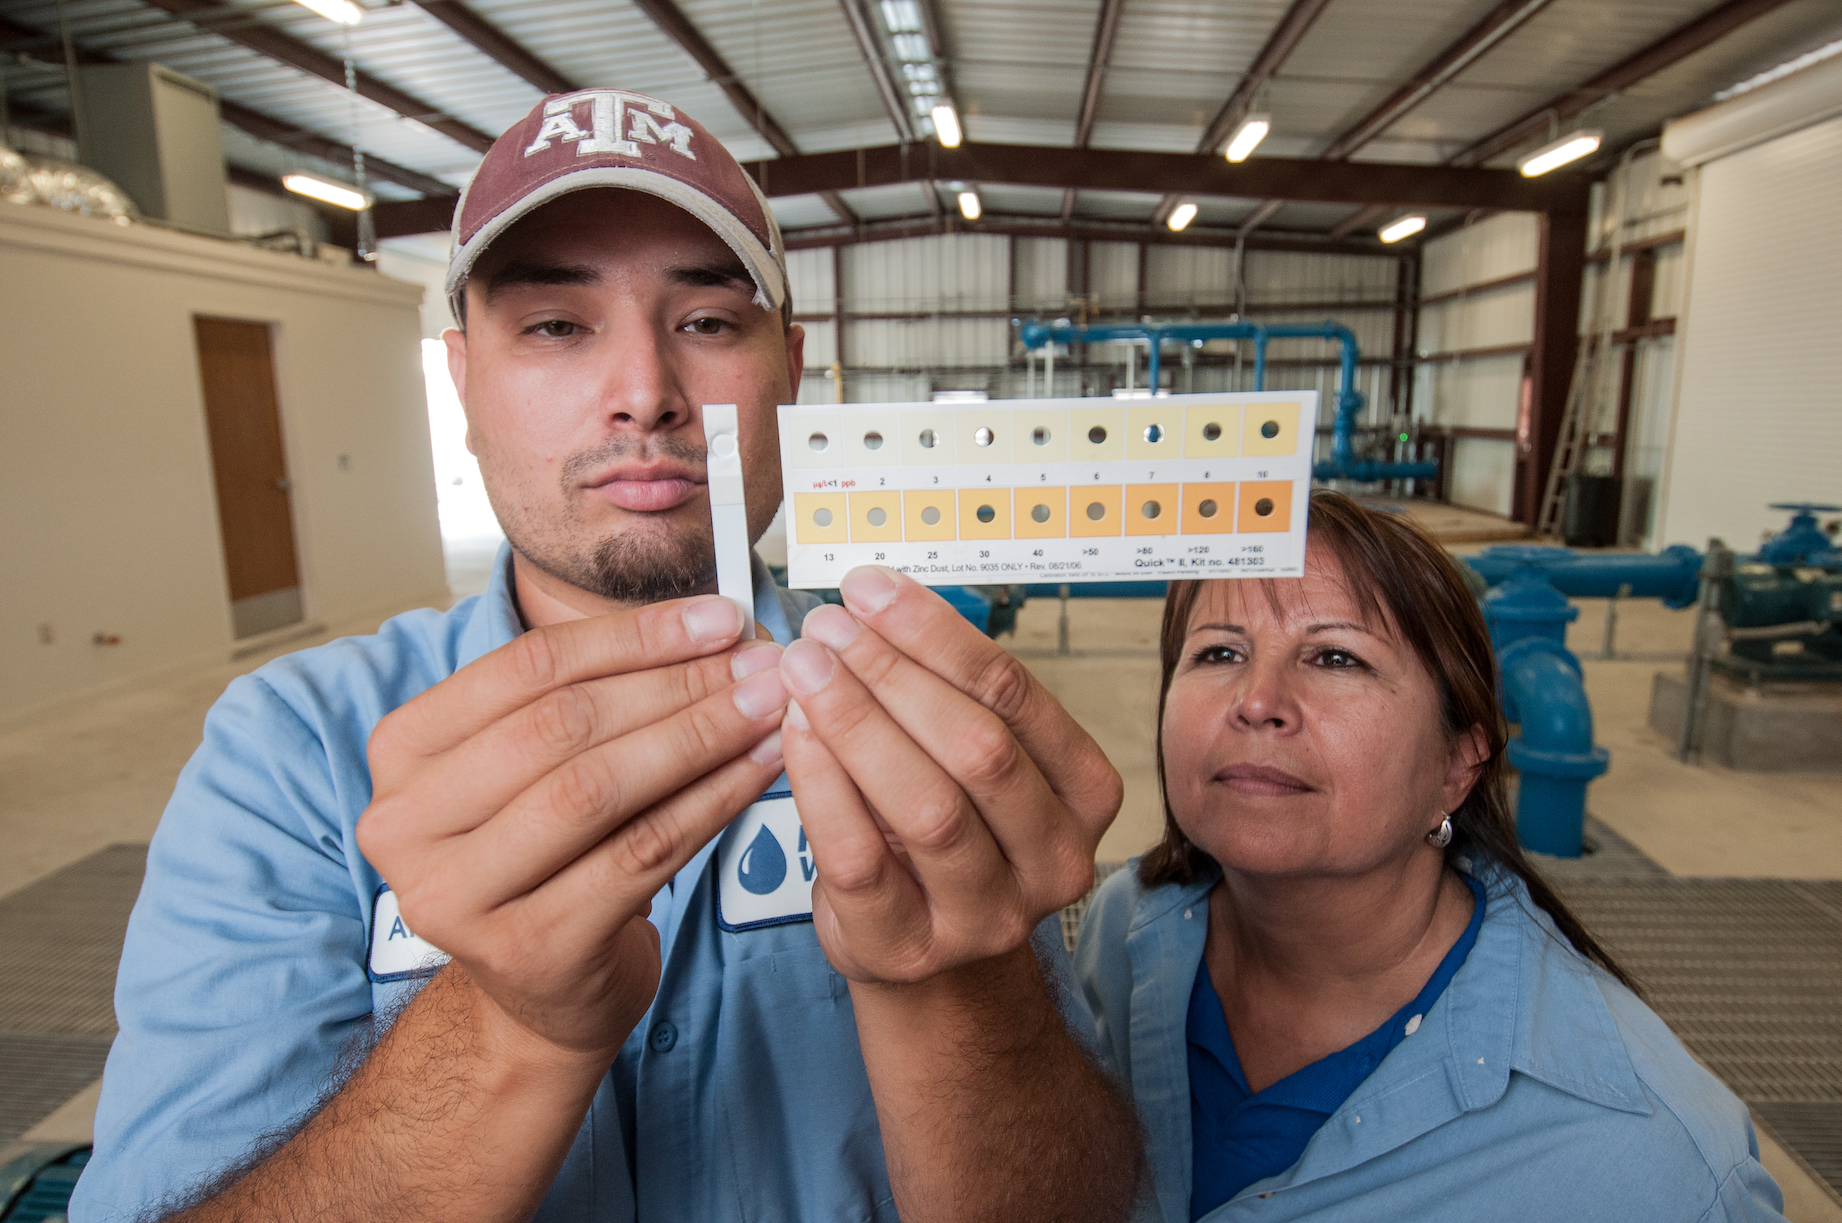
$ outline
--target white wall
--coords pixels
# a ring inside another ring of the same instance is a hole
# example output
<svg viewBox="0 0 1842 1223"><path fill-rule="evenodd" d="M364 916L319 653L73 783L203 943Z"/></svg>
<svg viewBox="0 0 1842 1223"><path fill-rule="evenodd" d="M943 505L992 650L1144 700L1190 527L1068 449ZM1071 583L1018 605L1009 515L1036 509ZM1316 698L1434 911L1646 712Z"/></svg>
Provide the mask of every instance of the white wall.
<svg viewBox="0 0 1842 1223"><path fill-rule="evenodd" d="M1785 514L1765 508L1768 501L1842 499L1842 416L1836 390L1842 383L1842 347L1835 335L1842 312L1842 230L1835 225L1837 200L1842 198L1842 120L1836 118L1699 167L1688 247L1687 300L1677 338L1681 365L1662 503L1663 537L1697 545L1716 535L1745 552L1757 546L1762 534L1783 527Z"/></svg>
<svg viewBox="0 0 1842 1223"><path fill-rule="evenodd" d="M197 314L270 322L307 616L332 622L445 596L418 339L417 291L358 268L339 268L225 242L14 205L0 205L0 506L9 529L0 545L8 596L0 604L0 722L46 704L205 658L224 658L234 642L191 319ZM121 635L119 646L91 645L96 632Z"/></svg>

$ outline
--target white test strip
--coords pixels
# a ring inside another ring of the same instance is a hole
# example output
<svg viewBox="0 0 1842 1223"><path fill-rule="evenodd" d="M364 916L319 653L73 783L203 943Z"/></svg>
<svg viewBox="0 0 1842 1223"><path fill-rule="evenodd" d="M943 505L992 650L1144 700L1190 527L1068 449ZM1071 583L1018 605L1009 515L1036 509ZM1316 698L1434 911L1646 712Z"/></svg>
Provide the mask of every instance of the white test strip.
<svg viewBox="0 0 1842 1223"><path fill-rule="evenodd" d="M752 555L750 546L740 450L737 406L733 404L706 404L702 410L707 449L706 466L711 510L719 594L734 601L741 609L744 619L743 641L754 637Z"/></svg>

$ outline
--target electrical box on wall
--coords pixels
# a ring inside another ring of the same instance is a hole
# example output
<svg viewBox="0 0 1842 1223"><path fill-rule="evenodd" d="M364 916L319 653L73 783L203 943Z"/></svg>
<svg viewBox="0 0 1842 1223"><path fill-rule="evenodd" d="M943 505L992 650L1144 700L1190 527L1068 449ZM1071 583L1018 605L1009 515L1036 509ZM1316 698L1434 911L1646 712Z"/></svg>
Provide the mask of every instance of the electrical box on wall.
<svg viewBox="0 0 1842 1223"><path fill-rule="evenodd" d="M158 64L145 62L81 68L80 155L84 163L115 181L146 215L191 229L223 234L229 232L226 169L222 150L218 97L211 87Z"/></svg>

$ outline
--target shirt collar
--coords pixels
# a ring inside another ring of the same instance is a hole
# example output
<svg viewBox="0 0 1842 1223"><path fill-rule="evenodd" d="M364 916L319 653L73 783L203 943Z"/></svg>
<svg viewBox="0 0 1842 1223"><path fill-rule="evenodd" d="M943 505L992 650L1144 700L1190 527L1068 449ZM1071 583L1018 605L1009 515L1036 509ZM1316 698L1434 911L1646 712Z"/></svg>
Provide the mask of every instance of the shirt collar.
<svg viewBox="0 0 1842 1223"><path fill-rule="evenodd" d="M525 631L516 605L512 553L509 542L503 542L495 558L487 589L460 613L467 617L459 639L457 669L512 641ZM756 620L771 633L776 642L785 645L792 640L789 618L770 573L758 554L751 554Z"/></svg>

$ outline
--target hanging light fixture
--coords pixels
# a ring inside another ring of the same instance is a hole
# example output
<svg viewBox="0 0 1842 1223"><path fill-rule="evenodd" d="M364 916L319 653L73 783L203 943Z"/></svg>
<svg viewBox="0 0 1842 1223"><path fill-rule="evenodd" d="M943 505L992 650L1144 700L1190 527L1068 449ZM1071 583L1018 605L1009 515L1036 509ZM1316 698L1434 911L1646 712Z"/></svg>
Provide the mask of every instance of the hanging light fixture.
<svg viewBox="0 0 1842 1223"><path fill-rule="evenodd" d="M1410 236L1423 230L1427 224L1425 216L1416 214L1402 217L1380 230L1378 236L1383 243L1392 243Z"/></svg>
<svg viewBox="0 0 1842 1223"><path fill-rule="evenodd" d="M329 20L342 25L356 25L363 19L364 11L360 6L348 0L295 0L301 5Z"/></svg>
<svg viewBox="0 0 1842 1223"><path fill-rule="evenodd" d="M348 187L303 174L296 173L286 175L281 179L285 189L328 203L356 211L369 207L371 201L367 195Z"/></svg>
<svg viewBox="0 0 1842 1223"><path fill-rule="evenodd" d="M1271 129L1271 116L1263 113L1247 115L1236 128L1225 149L1225 158L1232 163L1238 163L1245 160L1262 141Z"/></svg>
<svg viewBox="0 0 1842 1223"><path fill-rule="evenodd" d="M1602 142L1602 132L1595 130L1581 130L1561 138L1522 158L1518 163L1521 174L1527 177L1535 177L1591 154L1599 148Z"/></svg>
<svg viewBox="0 0 1842 1223"><path fill-rule="evenodd" d="M1174 232L1180 232L1186 228L1196 216L1198 211L1198 204L1192 200L1183 200L1174 207L1166 221L1167 227Z"/></svg>
<svg viewBox="0 0 1842 1223"><path fill-rule="evenodd" d="M958 206L963 217L969 221L977 221L982 214L982 201L975 190L968 189L960 192L957 197Z"/></svg>
<svg viewBox="0 0 1842 1223"><path fill-rule="evenodd" d="M962 131L957 113L951 105L942 104L934 107L931 112L931 116L939 143L946 148L956 148L962 143Z"/></svg>

